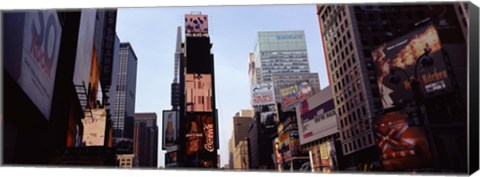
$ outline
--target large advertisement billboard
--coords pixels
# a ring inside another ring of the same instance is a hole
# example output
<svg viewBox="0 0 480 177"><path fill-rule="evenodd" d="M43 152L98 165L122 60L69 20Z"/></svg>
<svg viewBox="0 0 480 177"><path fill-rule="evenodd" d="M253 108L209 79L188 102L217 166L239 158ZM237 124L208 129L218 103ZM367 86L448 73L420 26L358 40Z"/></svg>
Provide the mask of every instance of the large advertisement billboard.
<svg viewBox="0 0 480 177"><path fill-rule="evenodd" d="M410 84L409 79L415 77L415 73L418 73L419 86L421 94L426 97L430 97L452 91L452 88L441 50L442 48L437 31L433 25L426 25L417 29L410 33L399 38L386 43L380 46L371 53L374 61L377 73L377 81L382 99L384 109L396 107L402 104L413 100L413 92ZM420 60L422 58L429 58L433 60L433 65L428 67L423 67ZM394 83L392 77L394 75L401 79L400 83ZM425 51L429 51L425 56Z"/></svg>
<svg viewBox="0 0 480 177"><path fill-rule="evenodd" d="M212 107L212 97L213 99L212 90L212 76L209 74L186 74L185 79L185 88L187 112L213 112Z"/></svg>
<svg viewBox="0 0 480 177"><path fill-rule="evenodd" d="M163 139L162 148L164 150L169 150L174 149L176 148L178 144L177 140L179 135L179 116L178 111L163 111L163 122L162 126L163 136L162 141Z"/></svg>
<svg viewBox="0 0 480 177"><path fill-rule="evenodd" d="M426 168L431 162L431 156L428 143L424 133L424 129L420 127L410 127L408 124L409 117L407 113L401 110L383 114L375 117L374 124L376 137L379 149L381 150L380 158L382 162L383 169L388 171L395 170L400 170L422 168Z"/></svg>
<svg viewBox="0 0 480 177"><path fill-rule="evenodd" d="M195 33L200 34L204 34L208 33L208 17L207 15L197 14L189 14L185 15L185 33L188 34L193 34Z"/></svg>
<svg viewBox="0 0 480 177"><path fill-rule="evenodd" d="M317 94L304 101L300 104L296 106L296 113L299 118L297 120L299 132L300 142L302 145L322 138L333 134L339 132L336 118L334 101L331 97L325 96L321 94Z"/></svg>
<svg viewBox="0 0 480 177"><path fill-rule="evenodd" d="M264 105L275 104L275 100L274 96L275 96L274 90L273 83L269 82L265 83L263 83L254 85L251 90L252 97L251 104L253 106L259 106Z"/></svg>
<svg viewBox="0 0 480 177"><path fill-rule="evenodd" d="M212 112L210 113L188 113L186 118L187 122L186 129L186 153L188 161L190 161L186 163L190 163L204 167L212 167L216 165L215 161L217 157L215 145L215 127L214 113Z"/></svg>
<svg viewBox="0 0 480 177"><path fill-rule="evenodd" d="M85 85L85 88L88 89L88 85L90 81L90 79L92 60L94 56L94 36L95 30L96 10L92 9L82 9L81 12L79 31L78 37L76 57L75 64L75 70L73 78L73 83L78 86Z"/></svg>
<svg viewBox="0 0 480 177"><path fill-rule="evenodd" d="M100 108L96 109L92 109L92 117L86 117L81 120L84 128L83 129L83 143L87 146L104 146L105 142L106 122L106 109L104 108Z"/></svg>
<svg viewBox="0 0 480 177"><path fill-rule="evenodd" d="M15 50L14 54L5 56L5 69L12 77L36 106L45 117L49 119L50 115L57 65L60 46L60 40L62 31L60 22L56 11L48 10L44 11L32 11L25 14L23 28L17 28L23 32L23 41L21 46L22 50ZM17 44L17 41L6 41L3 45L8 45L8 43ZM17 40L22 39L22 37L18 36ZM13 38L7 38L14 40Z"/></svg>
<svg viewBox="0 0 480 177"><path fill-rule="evenodd" d="M294 84L281 88L280 93L281 91L282 103L282 109L285 110L289 110L293 108L298 104L304 100L310 97L313 93L309 81L299 81Z"/></svg>

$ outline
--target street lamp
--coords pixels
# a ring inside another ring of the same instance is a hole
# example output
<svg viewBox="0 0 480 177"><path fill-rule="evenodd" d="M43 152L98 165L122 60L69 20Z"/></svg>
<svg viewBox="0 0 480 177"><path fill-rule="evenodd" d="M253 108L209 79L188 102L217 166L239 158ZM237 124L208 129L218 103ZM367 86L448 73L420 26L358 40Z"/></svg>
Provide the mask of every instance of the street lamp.
<svg viewBox="0 0 480 177"><path fill-rule="evenodd" d="M418 66L424 68L432 66L434 62L433 58L429 56L431 49L427 46L424 50L423 54L417 58L414 69L414 74L412 78L404 69L398 67L394 67L390 68L390 75L389 82L393 84L397 84L402 81L400 77L395 74L399 72L406 75L408 79L413 95L413 104L406 104L408 109L416 115L408 118L408 122L409 126L423 126L425 131L427 140L429 144L429 147L435 167L438 169L438 164L435 145L434 144L433 137L430 130L430 126L428 122L428 118L424 111L423 102L424 101L423 96L420 85L421 81L419 80L418 71ZM415 113L420 111L420 114ZM420 122L419 117L421 120Z"/></svg>

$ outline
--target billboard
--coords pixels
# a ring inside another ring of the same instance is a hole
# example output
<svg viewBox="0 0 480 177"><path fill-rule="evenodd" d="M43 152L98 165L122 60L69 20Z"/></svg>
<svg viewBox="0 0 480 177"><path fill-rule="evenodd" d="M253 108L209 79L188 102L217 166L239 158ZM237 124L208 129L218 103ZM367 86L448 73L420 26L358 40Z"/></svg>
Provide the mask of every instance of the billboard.
<svg viewBox="0 0 480 177"><path fill-rule="evenodd" d="M17 32L13 32L10 30L6 30L6 35L11 33L16 37L4 37L9 40L4 42L4 45L12 44L17 46L14 48L8 48L14 51L6 51L4 67L7 71L44 116L49 119L50 115L57 65L60 47L60 40L62 32L60 21L56 11L48 10L43 11L31 11L26 13L17 20L25 20L22 25L15 25ZM13 40L22 40L21 42ZM16 16L12 14L11 16Z"/></svg>
<svg viewBox="0 0 480 177"><path fill-rule="evenodd" d="M300 81L294 84L281 88L280 93L281 91L282 103L282 109L285 110L289 110L293 108L298 104L304 100L308 98L313 94L312 89L310 85L308 80L304 81Z"/></svg>
<svg viewBox="0 0 480 177"><path fill-rule="evenodd" d="M79 31L78 37L77 48L75 63L75 70L73 78L73 83L78 86L85 85L86 89L88 89L88 85L90 81L90 77L91 71L92 59L94 56L94 39L96 16L96 10L92 9L82 9L81 12Z"/></svg>
<svg viewBox="0 0 480 177"><path fill-rule="evenodd" d="M208 33L208 17L207 15L197 14L188 14L186 15L185 16L185 33L188 34L204 34Z"/></svg>
<svg viewBox="0 0 480 177"><path fill-rule="evenodd" d="M185 89L187 112L212 112L212 101L213 97L212 92L212 78L211 74L185 74Z"/></svg>
<svg viewBox="0 0 480 177"><path fill-rule="evenodd" d="M408 114L401 110L383 114L375 117L374 124L377 145L381 151L380 158L382 161L383 169L388 171L395 170L400 170L420 168L424 168L431 164L431 156L427 139L426 139L423 128L419 127L410 127L407 122L409 118Z"/></svg>
<svg viewBox="0 0 480 177"><path fill-rule="evenodd" d="M162 123L163 128L162 129L163 133L162 134L163 136L162 141L163 139L162 148L164 150L168 150L176 148L178 144L177 140L179 135L179 128L178 124L179 120L179 116L178 111L169 111L165 110L164 112L163 110L163 125Z"/></svg>
<svg viewBox="0 0 480 177"><path fill-rule="evenodd" d="M215 145L215 127L214 113L212 112L210 113L187 113L186 138L186 153L188 161L190 161L186 163L192 163L192 165L198 165L204 167L212 167L216 165L215 161L217 157Z"/></svg>
<svg viewBox="0 0 480 177"><path fill-rule="evenodd" d="M265 83L263 83L254 85L251 90L252 97L251 104L253 106L259 106L264 105L275 104L275 100L274 95L275 95L273 85L273 83L269 82Z"/></svg>
<svg viewBox="0 0 480 177"><path fill-rule="evenodd" d="M260 115L260 121L262 125L262 127L269 128L273 128L279 121L279 119L275 111L269 111L267 112L261 112Z"/></svg>
<svg viewBox="0 0 480 177"><path fill-rule="evenodd" d="M372 54L377 73L377 81L382 99L382 104L385 109L395 107L413 100L413 92L410 85L409 78L413 78L417 71L420 84L420 92L425 97L431 97L451 91L452 88L441 50L442 48L440 40L437 31L433 25L427 25L418 28L414 31L397 39L393 40L382 45L375 49ZM425 52L425 50L429 51L428 55L433 61L433 66L427 67L422 67L421 64L417 67L419 60ZM400 84L391 83L392 77L391 70L396 70L395 75L402 79Z"/></svg>
<svg viewBox="0 0 480 177"><path fill-rule="evenodd" d="M177 151L171 151L173 152L169 152L165 153L165 166L168 167L176 167L177 165Z"/></svg>
<svg viewBox="0 0 480 177"><path fill-rule="evenodd" d="M296 113L299 118L297 121L299 133L300 142L302 145L322 138L335 133L339 132L337 122L334 102L329 91L327 96L321 92L313 96L304 101L300 104L296 106Z"/></svg>
<svg viewBox="0 0 480 177"><path fill-rule="evenodd" d="M104 108L99 108L97 109L92 109L92 117L86 117L81 120L84 128L83 129L83 143L87 146L104 146L106 127L106 109Z"/></svg>
<svg viewBox="0 0 480 177"><path fill-rule="evenodd" d="M315 172L320 172L328 173L332 171L333 170L338 168L338 162L336 152L335 145L333 141L328 141L316 146L314 146L311 150L312 158L312 165Z"/></svg>

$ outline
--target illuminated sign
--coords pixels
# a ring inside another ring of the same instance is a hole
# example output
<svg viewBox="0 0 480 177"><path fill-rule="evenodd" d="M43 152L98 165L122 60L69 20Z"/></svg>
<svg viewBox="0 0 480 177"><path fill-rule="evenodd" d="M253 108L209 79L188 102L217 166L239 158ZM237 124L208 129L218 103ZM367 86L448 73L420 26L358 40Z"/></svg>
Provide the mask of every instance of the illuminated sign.
<svg viewBox="0 0 480 177"><path fill-rule="evenodd" d="M197 14L189 14L185 15L185 30L186 34L195 34L193 33L200 34L204 34L208 33L208 17L207 15Z"/></svg>
<svg viewBox="0 0 480 177"><path fill-rule="evenodd" d="M418 71L418 81L419 79L422 94L426 97L434 97L452 91L452 88L442 53L442 47L436 28L431 25L427 25L397 39L386 43L375 49L372 54L377 73L377 81L382 99L382 104L385 109L395 107L413 100L413 93L409 79L414 77L414 73ZM416 65L423 56L426 50L429 51L428 55L433 61L433 66L421 67ZM400 83L392 83L391 78L393 74L401 79Z"/></svg>
<svg viewBox="0 0 480 177"><path fill-rule="evenodd" d="M92 109L92 117L86 117L81 120L84 128L83 129L83 141L85 144L85 146L103 146L104 144L105 139L106 123L106 109L102 108L100 109Z"/></svg>
<svg viewBox="0 0 480 177"><path fill-rule="evenodd" d="M427 141L423 129L420 127L411 127L407 124L409 117L404 111L396 111L394 112L390 112L376 117L374 121L375 132L378 146L381 151L380 157L382 160L384 170L401 170L406 169L427 167L430 163L431 157Z"/></svg>
<svg viewBox="0 0 480 177"><path fill-rule="evenodd" d="M166 150L170 150L171 149L176 148L177 144L178 133L178 112L176 111L163 111L163 145L162 149Z"/></svg>

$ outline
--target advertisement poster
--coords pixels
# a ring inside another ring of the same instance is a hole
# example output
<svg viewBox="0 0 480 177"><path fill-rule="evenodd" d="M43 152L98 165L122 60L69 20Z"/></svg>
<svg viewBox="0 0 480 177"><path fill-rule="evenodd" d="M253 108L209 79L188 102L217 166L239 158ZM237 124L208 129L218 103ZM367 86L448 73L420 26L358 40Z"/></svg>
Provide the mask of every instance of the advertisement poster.
<svg viewBox="0 0 480 177"><path fill-rule="evenodd" d="M104 144L105 139L106 123L106 117L107 113L105 108L100 108L98 109L92 109L92 113L93 117L86 117L81 120L84 128L83 129L83 143L87 146L103 146Z"/></svg>
<svg viewBox="0 0 480 177"><path fill-rule="evenodd" d="M168 167L176 167L177 165L177 151L171 151L173 152L169 152L165 153L165 166Z"/></svg>
<svg viewBox="0 0 480 177"><path fill-rule="evenodd" d="M264 105L275 104L275 96L274 92L273 83L269 82L267 83L265 83L257 84L253 86L251 91L252 97L252 103L251 101L252 106L259 106Z"/></svg>
<svg viewBox="0 0 480 177"><path fill-rule="evenodd" d="M217 156L215 146L215 139L214 118L213 113L187 113L186 140L186 153L187 157L193 164L197 164L204 167L211 167L217 164L212 164Z"/></svg>
<svg viewBox="0 0 480 177"><path fill-rule="evenodd" d="M49 119L50 115L57 65L60 46L60 40L62 32L61 25L56 11L31 11L25 14L23 28L20 27L16 30L23 30L23 41L21 41L21 50L16 50L15 57L4 58L11 61L5 61L5 68L40 111L44 115L46 119ZM12 41L12 43L20 43L17 41Z"/></svg>
<svg viewBox="0 0 480 177"><path fill-rule="evenodd" d="M315 95L302 102L296 106L297 117L301 119L297 119L298 127L300 135L300 142L302 145L338 132L339 132L335 111L335 107L333 99L331 99L331 94L327 95L328 94L315 94Z"/></svg>
<svg viewBox="0 0 480 177"><path fill-rule="evenodd" d="M169 150L175 148L176 148L178 135L178 118L179 120L177 111L163 111L163 149L165 150Z"/></svg>
<svg viewBox="0 0 480 177"><path fill-rule="evenodd" d="M196 33L200 34L204 34L208 33L208 17L207 15L197 14L189 14L185 15L185 32L188 34L192 34Z"/></svg>
<svg viewBox="0 0 480 177"><path fill-rule="evenodd" d="M382 99L383 106L385 109L399 106L405 103L413 100L413 92L410 85L409 78L415 77L415 72L418 72L418 77L420 84L421 94L425 97L431 97L449 92L453 89L452 88L441 51L442 47L437 31L433 25L427 25L395 40L385 43L373 51L372 54L377 73L377 81ZM433 66L423 67L418 63L422 57L430 57L433 61ZM391 79L392 73L401 78L401 83L391 83ZM394 74L390 71L395 71Z"/></svg>
<svg viewBox="0 0 480 177"><path fill-rule="evenodd" d="M275 126L279 121L278 117L275 111L270 111L268 112L264 112L260 113L261 123L265 128L271 128L275 127Z"/></svg>
<svg viewBox="0 0 480 177"><path fill-rule="evenodd" d="M303 81L299 82L297 82L297 83L280 89L282 100L282 109L284 110L288 110L293 108L298 104L304 100L312 96L312 89L308 81Z"/></svg>
<svg viewBox="0 0 480 177"><path fill-rule="evenodd" d="M210 74L186 74L185 81L187 112L212 112L212 78Z"/></svg>
<svg viewBox="0 0 480 177"><path fill-rule="evenodd" d="M400 111L396 111L377 116L374 121L375 131L378 146L381 151L380 157L382 161L383 169L388 171L395 170L400 170L422 168L428 167L431 162L431 155L430 155L428 142L425 136L423 128L419 127L408 127L408 114L401 110Z"/></svg>

